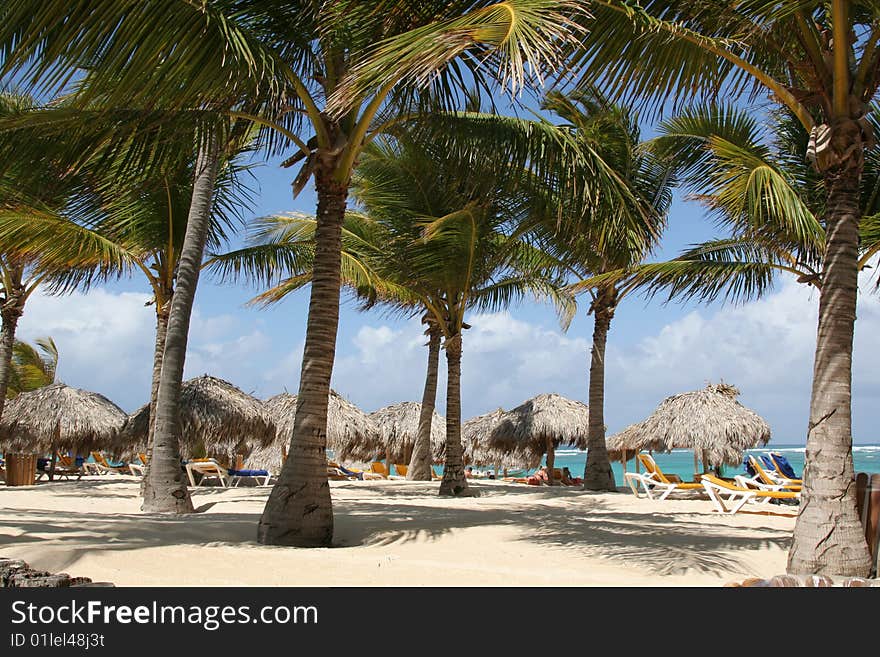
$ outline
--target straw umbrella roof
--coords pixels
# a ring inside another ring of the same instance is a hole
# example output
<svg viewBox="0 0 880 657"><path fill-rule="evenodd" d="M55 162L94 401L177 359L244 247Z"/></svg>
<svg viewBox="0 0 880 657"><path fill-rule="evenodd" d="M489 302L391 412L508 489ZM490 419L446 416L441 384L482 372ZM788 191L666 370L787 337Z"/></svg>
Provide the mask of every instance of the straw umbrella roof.
<svg viewBox="0 0 880 657"><path fill-rule="evenodd" d="M765 445L771 438L770 426L758 414L742 405L736 398L741 392L735 387L726 383L710 384L704 389L667 397L648 418L627 428L607 440L611 458L620 458L620 451L624 449L631 453L646 450L665 452L675 449L691 449L702 455L705 463L739 465L744 450Z"/></svg>
<svg viewBox="0 0 880 657"><path fill-rule="evenodd" d="M327 432L327 447L340 459L369 460L382 449L379 429L374 422L366 413L331 389L328 407ZM249 467L277 468L281 461L283 450L287 449L293 433L297 401L297 396L289 393L281 393L266 400L265 406L276 427L274 438L269 444L254 450L245 461Z"/></svg>
<svg viewBox="0 0 880 657"><path fill-rule="evenodd" d="M555 449L561 445L577 446L582 449L586 447L589 417L588 406L581 402L568 399L556 393L537 395L502 415L489 435L488 447L506 452L519 452L530 454L540 462L540 458L547 450L547 442L551 441Z"/></svg>
<svg viewBox="0 0 880 657"><path fill-rule="evenodd" d="M488 413L474 417L463 423L462 428L462 441L464 456L467 462L482 466L495 465L512 468L520 468L531 469L537 467L540 463L541 455L531 450L516 449L510 450L490 446L489 439L493 431L504 416L505 412L501 407Z"/></svg>
<svg viewBox="0 0 880 657"><path fill-rule="evenodd" d="M124 426L127 418L126 413L114 403L101 394L71 387L62 383L56 383L28 392L21 393L7 402L0 427L0 444L5 452L44 453L54 450L85 452L95 448L102 448L111 441Z"/></svg>
<svg viewBox="0 0 880 657"><path fill-rule="evenodd" d="M405 457L407 446L413 446L418 435L419 422L421 411L421 403L408 401L390 405L373 412L369 416L375 423L379 431L380 440L394 462L401 462ZM439 460L442 454L445 441L445 419L434 410L432 414L430 438L432 458Z"/></svg>
<svg viewBox="0 0 880 657"><path fill-rule="evenodd" d="M245 454L255 447L269 443L275 438L275 426L262 401L244 392L229 382L206 374L183 382L180 394L181 443L181 456L188 458L203 448L209 454L227 452ZM149 402L132 415L120 435L115 451L132 450L146 446L149 430Z"/></svg>

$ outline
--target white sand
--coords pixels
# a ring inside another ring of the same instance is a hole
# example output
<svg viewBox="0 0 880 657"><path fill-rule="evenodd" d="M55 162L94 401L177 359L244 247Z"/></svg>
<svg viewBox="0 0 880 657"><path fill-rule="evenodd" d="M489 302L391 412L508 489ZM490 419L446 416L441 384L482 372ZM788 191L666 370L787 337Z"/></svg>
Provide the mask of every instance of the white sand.
<svg viewBox="0 0 880 657"><path fill-rule="evenodd" d="M797 507L752 505L734 516L715 513L707 499L682 498L653 501L622 492L616 494L481 481L471 484L483 494L479 498L455 499L437 497L438 484L397 481L331 482L335 520L334 548L306 549L260 546L255 539L258 519L268 495L269 488L192 488L197 514L172 518L140 513L137 479L116 475L22 487L0 486L0 556L24 559L34 567L129 586L239 585L244 586L307 585L346 586L420 585L563 586L714 586L751 577L765 578L784 573Z"/></svg>

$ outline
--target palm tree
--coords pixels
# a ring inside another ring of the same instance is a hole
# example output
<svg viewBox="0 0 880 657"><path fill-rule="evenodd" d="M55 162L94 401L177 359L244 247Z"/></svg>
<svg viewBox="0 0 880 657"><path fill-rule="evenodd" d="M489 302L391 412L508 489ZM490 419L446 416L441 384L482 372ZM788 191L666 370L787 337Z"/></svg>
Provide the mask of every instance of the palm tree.
<svg viewBox="0 0 880 657"><path fill-rule="evenodd" d="M870 571L868 551L856 512L852 457L851 412L852 341L856 306L860 212L859 194L866 153L874 145L868 117L880 80L876 74L880 28L875 21L876 4L868 0L757 0L735 3L708 3L701 0L649 1L639 4L618 0L595 0L589 24L597 27L588 34L578 54L582 84L603 84L611 93L652 98L654 108L664 101L707 100L723 92L730 97L765 90L773 102L793 113L810 136L808 149L815 168L824 184L826 241L804 475L805 484L788 563L789 572L864 575Z"/></svg>
<svg viewBox="0 0 880 657"><path fill-rule="evenodd" d="M589 292L591 299L588 313L593 315L594 325L589 378L589 404L588 453L584 473L584 488L590 490L617 490L605 444L604 394L605 352L608 332L617 307L633 288L627 285L628 272L647 256L659 238L671 200L672 179L669 168L640 147L637 117L626 108L613 106L596 90L567 95L554 91L545 97L543 108L556 114L579 140L589 144L632 191L633 202L601 207L563 204L557 214L566 214L561 225L577 227L577 231L551 229L549 240L565 260L569 272L582 280L571 285L571 290L578 293ZM593 283L590 278L618 271L624 272L618 279ZM615 229L621 224L620 215L631 214L622 231ZM584 231L592 213L593 230Z"/></svg>
<svg viewBox="0 0 880 657"><path fill-rule="evenodd" d="M461 161L441 159L436 143L424 144L402 136L395 140L379 139L364 149L353 179L354 195L365 214L348 212L342 233L343 279L363 300L365 309L380 304L406 315L422 315L431 332L440 333L430 351L424 404L433 410L437 377L436 356L442 336L448 367L446 460L440 494L465 495L469 493L463 467L460 432L460 373L462 333L468 327L464 320L467 309L501 308L528 293L552 298L565 314L573 304L547 272L560 263L527 244L516 229L528 214L529 195L511 191L512 181L477 166L488 159L472 155L470 169L461 166ZM269 283L283 271L285 276L254 300L268 304L277 301L309 281L309 251L314 243L316 221L297 216L267 218L254 246L218 257L212 264L228 276L246 275Z"/></svg>
<svg viewBox="0 0 880 657"><path fill-rule="evenodd" d="M37 389L55 383L59 356L57 347L52 337L35 339L36 347L23 341L16 340L14 345L9 384L7 390L6 398L11 399L20 393Z"/></svg>
<svg viewBox="0 0 880 657"><path fill-rule="evenodd" d="M169 315L174 292L174 284L186 226L187 213L192 194L193 162L184 160L162 171L138 176L128 175L123 179L115 170L90 177L88 190L92 207L88 213L79 213L75 220L67 216L48 213L36 217L0 216L0 244L15 245L20 252L59 259L69 258L69 246L90 238L112 244L117 253L125 253L128 268L114 272L121 276L131 269L142 273L150 288L156 315L156 332L150 400L152 418L154 415ZM243 220L242 212L252 201L251 190L240 180L247 167L233 160L225 162L218 175L213 197L207 246L215 250L228 238L227 231ZM96 281L95 269L69 270L65 275L69 285L86 289Z"/></svg>

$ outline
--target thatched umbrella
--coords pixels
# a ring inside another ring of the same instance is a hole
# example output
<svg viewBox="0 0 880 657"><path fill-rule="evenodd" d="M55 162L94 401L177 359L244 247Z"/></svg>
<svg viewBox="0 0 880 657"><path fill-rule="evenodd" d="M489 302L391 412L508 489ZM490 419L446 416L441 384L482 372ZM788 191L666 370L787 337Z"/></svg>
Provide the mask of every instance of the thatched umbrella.
<svg viewBox="0 0 880 657"><path fill-rule="evenodd" d="M186 458L204 454L229 457L229 466L234 465L233 455L247 455L252 449L271 443L275 436L275 426L262 402L226 381L206 374L183 382L180 395L181 439L180 443L181 457ZM147 442L149 430L149 402L136 411L129 419L115 444L115 452L143 450Z"/></svg>
<svg viewBox="0 0 880 657"><path fill-rule="evenodd" d="M739 403L736 398L740 393L736 387L724 383L710 384L704 389L667 397L648 418L627 428L608 439L609 456L618 458L644 450L667 452L673 449L694 449L695 472L698 458L706 465L740 465L744 450L765 445L771 438L770 426L758 414Z"/></svg>
<svg viewBox="0 0 880 657"><path fill-rule="evenodd" d="M327 436L327 448L333 451L337 458L342 459L371 460L382 448L379 430L374 421L363 411L331 389L328 407ZM247 458L248 467L276 470L287 456L287 451L293 432L296 409L297 396L287 393L281 393L266 400L265 406L276 427L274 438L269 444L255 450Z"/></svg>
<svg viewBox="0 0 880 657"><path fill-rule="evenodd" d="M462 438L463 454L466 463L484 466L491 466L507 468L518 468L531 469L537 467L540 463L540 456L529 450L516 449L508 450L490 446L489 439L493 431L503 417L505 412L502 408L471 418L462 424Z"/></svg>
<svg viewBox="0 0 880 657"><path fill-rule="evenodd" d="M586 404L551 393L537 395L502 415L489 435L488 447L510 453L530 454L539 463L542 456L547 454L547 469L552 473L555 457L555 449L562 445L585 448L587 443L589 412Z"/></svg>
<svg viewBox="0 0 880 657"><path fill-rule="evenodd" d="M7 403L0 424L0 445L5 453L37 454L52 453L50 480L53 476L56 451L71 451L81 453L108 445L125 425L127 417L124 411L101 394L71 387L61 383L56 383L28 392L21 393Z"/></svg>
<svg viewBox="0 0 880 657"><path fill-rule="evenodd" d="M421 403L409 401L390 405L373 412L369 416L375 423L379 431L380 439L383 444L387 463L409 463L418 432L421 409ZM435 462L441 460L445 441L445 419L434 410L432 415L430 439L432 457Z"/></svg>

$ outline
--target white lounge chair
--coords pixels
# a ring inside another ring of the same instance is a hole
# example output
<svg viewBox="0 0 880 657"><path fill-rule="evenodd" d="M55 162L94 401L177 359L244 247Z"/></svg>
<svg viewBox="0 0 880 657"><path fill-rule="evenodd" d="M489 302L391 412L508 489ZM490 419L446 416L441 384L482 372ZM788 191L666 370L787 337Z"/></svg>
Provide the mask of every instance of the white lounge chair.
<svg viewBox="0 0 880 657"><path fill-rule="evenodd" d="M208 479L217 479L224 488L230 485L231 478L227 469L213 459L198 459L186 463L185 467L191 486L195 487L200 486ZM197 484L195 480L194 473L198 473L202 476Z"/></svg>
<svg viewBox="0 0 880 657"><path fill-rule="evenodd" d="M751 501L758 501L764 498L771 499L800 499L800 493L792 491L775 491L744 487L718 478L710 474L702 474L701 482L714 506L719 513L733 514L738 512L745 504ZM729 509L725 502L732 505ZM724 495L728 496L724 500Z"/></svg>

